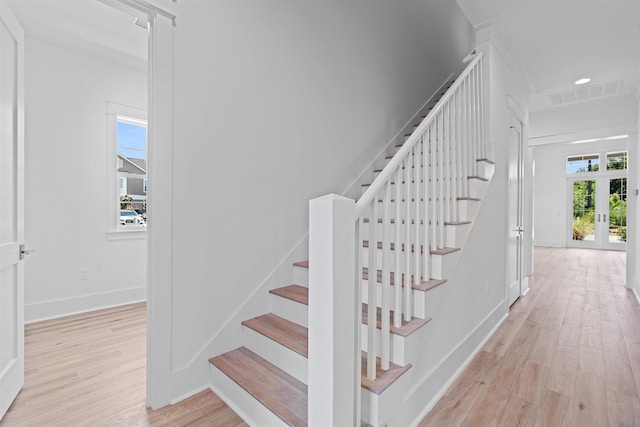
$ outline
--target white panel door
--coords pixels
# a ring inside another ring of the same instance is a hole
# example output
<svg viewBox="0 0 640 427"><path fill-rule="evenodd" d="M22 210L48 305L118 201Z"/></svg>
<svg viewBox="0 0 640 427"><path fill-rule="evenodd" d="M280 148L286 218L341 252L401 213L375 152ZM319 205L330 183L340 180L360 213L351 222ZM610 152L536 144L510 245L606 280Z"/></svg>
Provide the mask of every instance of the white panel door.
<svg viewBox="0 0 640 427"><path fill-rule="evenodd" d="M0 0L0 419L2 419L24 383L24 283L21 247L24 236L23 218L24 206L23 166L24 162L23 141L23 57L24 37L23 32L5 1Z"/></svg>
<svg viewBox="0 0 640 427"><path fill-rule="evenodd" d="M509 187L508 200L508 228L507 265L508 301L510 305L522 295L522 287L524 278L523 259L523 207L524 153L523 126L521 122L512 116L509 132L509 149L508 182Z"/></svg>

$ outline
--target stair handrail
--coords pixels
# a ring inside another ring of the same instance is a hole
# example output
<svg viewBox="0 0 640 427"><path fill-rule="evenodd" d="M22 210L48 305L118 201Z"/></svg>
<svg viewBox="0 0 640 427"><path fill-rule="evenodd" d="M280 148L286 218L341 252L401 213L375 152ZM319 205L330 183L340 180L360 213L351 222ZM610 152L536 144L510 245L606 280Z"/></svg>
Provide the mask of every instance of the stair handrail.
<svg viewBox="0 0 640 427"><path fill-rule="evenodd" d="M482 52L478 52L475 57L467 66L441 99L436 104L388 163L382 170L367 189L356 202L356 214L354 220L357 221L364 213L367 207L374 199L394 172L400 167L403 160L411 151L414 146L432 123L440 112L449 101L453 95L471 72L483 56Z"/></svg>

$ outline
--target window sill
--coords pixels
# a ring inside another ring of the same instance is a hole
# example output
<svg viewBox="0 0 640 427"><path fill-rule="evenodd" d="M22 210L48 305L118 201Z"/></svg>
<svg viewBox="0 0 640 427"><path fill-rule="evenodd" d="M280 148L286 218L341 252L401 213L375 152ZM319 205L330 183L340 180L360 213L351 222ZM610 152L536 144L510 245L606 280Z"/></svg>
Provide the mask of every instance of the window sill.
<svg viewBox="0 0 640 427"><path fill-rule="evenodd" d="M145 227L144 229L128 230L122 230L110 231L106 233L108 241L124 240L147 239L147 230Z"/></svg>

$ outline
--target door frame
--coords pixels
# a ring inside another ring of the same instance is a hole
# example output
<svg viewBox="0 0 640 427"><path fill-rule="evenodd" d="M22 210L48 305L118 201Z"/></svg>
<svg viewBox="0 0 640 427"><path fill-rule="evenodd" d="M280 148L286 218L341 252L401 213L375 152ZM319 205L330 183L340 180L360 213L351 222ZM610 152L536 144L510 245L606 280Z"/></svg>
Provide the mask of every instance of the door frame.
<svg viewBox="0 0 640 427"><path fill-rule="evenodd" d="M567 213L567 222L566 247L603 250L613 250L626 251L627 243L610 243L608 239L609 233L610 216L609 207L609 186L610 180L623 178L627 180L627 199L629 186L628 170L604 171L594 172L590 175L567 175L567 195L566 199ZM597 219L594 219L595 235L594 241L581 241L573 240L573 186L574 182L592 180L596 183L596 199L595 214ZM606 211L607 220L600 216ZM607 153L601 152L598 154L601 156Z"/></svg>

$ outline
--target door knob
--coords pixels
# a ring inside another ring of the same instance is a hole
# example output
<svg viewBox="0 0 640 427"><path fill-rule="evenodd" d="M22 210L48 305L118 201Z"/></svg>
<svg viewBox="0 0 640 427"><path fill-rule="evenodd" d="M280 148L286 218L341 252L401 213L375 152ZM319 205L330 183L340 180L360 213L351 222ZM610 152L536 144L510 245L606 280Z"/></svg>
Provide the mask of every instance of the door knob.
<svg viewBox="0 0 640 427"><path fill-rule="evenodd" d="M20 247L20 252L19 259L22 260L24 259L26 255L29 255L35 252L35 250L25 249L25 244L21 244Z"/></svg>

